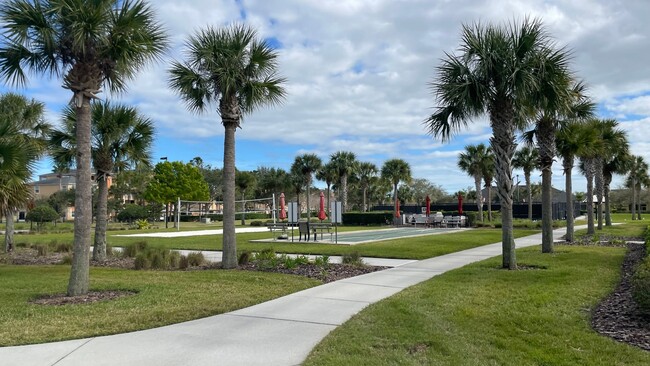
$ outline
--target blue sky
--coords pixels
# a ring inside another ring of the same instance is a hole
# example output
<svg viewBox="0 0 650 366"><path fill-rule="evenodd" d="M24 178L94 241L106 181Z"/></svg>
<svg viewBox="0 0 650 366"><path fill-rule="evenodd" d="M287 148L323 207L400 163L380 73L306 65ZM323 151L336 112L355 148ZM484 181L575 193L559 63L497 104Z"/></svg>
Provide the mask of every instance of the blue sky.
<svg viewBox="0 0 650 366"><path fill-rule="evenodd" d="M602 117L617 118L629 135L632 151L650 161L650 144L647 140L650 111L650 73L647 67L650 30L643 17L650 12L650 3L643 1L626 1L624 6L616 2L591 0L559 1L525 0L457 1L394 0L199 0L188 2L158 0L151 3L171 35L172 47L162 61L141 72L122 95L102 95L108 100L135 105L155 122L156 130L154 161L165 155L170 160L188 161L197 155L212 166L221 166L223 154L223 128L215 110L198 116L190 113L166 85L166 70L172 59L182 59L182 45L187 36L205 25L219 26L244 21L253 26L279 50L280 73L287 78L288 97L283 105L272 109L263 109L246 117L241 129L237 131L236 167L247 170L263 165L288 169L297 154L316 153L325 161L337 150L353 151L360 160L373 162L379 166L388 158L402 158L410 163L415 177L428 179L451 192L474 185L472 180L456 168L457 156L464 146L489 141L490 131L486 118L473 121L467 129L445 144L431 139L422 123L436 105L428 86L444 52L453 52L459 44L461 23L503 22L530 16L541 18L559 45L565 45L574 52L572 65L577 75L585 80ZM70 100L70 92L61 88L61 81L31 75L27 88L16 90L46 103L48 120L57 124L61 108ZM553 186L562 189L565 182L559 165L555 163ZM584 179L575 173L574 190L585 190ZM46 160L39 165L39 173L50 172L51 164ZM540 181L539 173L534 173L533 181ZM4 85L3 91L14 90ZM614 187L622 181L617 177Z"/></svg>

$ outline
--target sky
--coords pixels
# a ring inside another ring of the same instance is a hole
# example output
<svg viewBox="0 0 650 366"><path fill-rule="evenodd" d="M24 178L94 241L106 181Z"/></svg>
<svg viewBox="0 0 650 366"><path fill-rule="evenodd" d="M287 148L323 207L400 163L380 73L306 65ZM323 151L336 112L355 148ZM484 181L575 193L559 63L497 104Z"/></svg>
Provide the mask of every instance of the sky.
<svg viewBox="0 0 650 366"><path fill-rule="evenodd" d="M564 46L572 52L572 69L588 86L588 93L597 104L598 117L617 119L628 134L632 152L650 161L650 67L650 28L645 20L650 11L649 0L485 0L207 0L177 1L157 0L150 2L170 35L171 47L161 61L144 69L129 85L127 91L119 95L102 94L104 99L137 106L142 114L153 120L156 130L153 158L155 163L162 157L186 162L197 156L214 167L222 167L224 129L214 108L201 115L192 114L167 85L167 70L172 60L183 60L183 45L188 36L207 26L221 27L237 22L252 25L279 53L279 73L286 78L287 98L281 106L260 110L245 116L242 126L236 133L236 165L239 170L252 170L262 166L289 169L296 155L315 152L325 163L334 152L342 150L354 152L359 160L375 163L379 167L390 158L402 158L411 165L413 177L427 179L451 193L473 185L473 180L457 168L457 156L467 144L487 143L491 133L486 116L471 122L468 127L445 144L428 135L423 122L437 106L429 85L445 52L454 53L459 46L461 26L478 22L502 24L530 17L539 17L558 46ZM30 74L28 86L17 90L6 85L0 86L0 91L16 91L46 103L48 122L59 123L61 111L72 95L61 87L61 80ZM554 164L553 186L563 190L564 178L559 161ZM586 191L586 180L574 169L574 191ZM38 174L52 171L51 161L45 160L39 164ZM540 172L534 172L532 182L541 182ZM515 170L512 175L523 181L523 172ZM612 187L622 184L622 177L616 177Z"/></svg>

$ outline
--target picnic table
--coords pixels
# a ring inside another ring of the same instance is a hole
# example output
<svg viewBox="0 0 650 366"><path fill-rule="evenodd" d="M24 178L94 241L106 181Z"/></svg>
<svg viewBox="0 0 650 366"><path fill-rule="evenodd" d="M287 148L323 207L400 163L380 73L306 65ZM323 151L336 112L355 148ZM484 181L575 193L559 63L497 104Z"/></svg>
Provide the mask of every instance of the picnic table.
<svg viewBox="0 0 650 366"><path fill-rule="evenodd" d="M323 238L323 233L325 232L330 233L330 240L332 235L331 230L332 226L331 223L314 223L304 221L306 222L298 222L299 234L299 241L303 241L302 240L304 234L305 242L310 240L312 233L314 236L314 241L317 241L317 235L319 231L321 235L321 241Z"/></svg>
<svg viewBox="0 0 650 366"><path fill-rule="evenodd" d="M278 231L282 232L281 237L288 237L288 235L287 231L290 226L290 224L286 223L270 223L266 225L269 230L273 233L277 231ZM274 241L278 238L274 235L273 239Z"/></svg>

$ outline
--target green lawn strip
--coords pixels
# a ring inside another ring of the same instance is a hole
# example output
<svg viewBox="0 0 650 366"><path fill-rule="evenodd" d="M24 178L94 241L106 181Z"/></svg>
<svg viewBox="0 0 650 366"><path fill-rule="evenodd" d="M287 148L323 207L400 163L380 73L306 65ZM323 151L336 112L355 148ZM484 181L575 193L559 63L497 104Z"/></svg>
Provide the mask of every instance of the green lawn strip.
<svg viewBox="0 0 650 366"><path fill-rule="evenodd" d="M156 327L236 310L276 298L320 284L305 277L262 272L213 270L189 271L140 271L100 268L91 268L91 290L111 289L138 291L137 295L110 301L79 305L51 306L28 304L29 300L41 295L65 292L70 270L70 266L14 266L0 265L0 346L4 346L46 342L126 332Z"/></svg>
<svg viewBox="0 0 650 366"><path fill-rule="evenodd" d="M539 246L518 250L518 262L530 265L546 266L548 269L511 271L497 269L501 262L501 258L493 258L452 271L405 290L394 296L371 306L331 333L312 351L305 365L518 365L650 365L650 353L612 340L596 333L590 327L590 310L614 288L620 277L620 267L624 254L623 248L557 246L557 252L551 255L541 254Z"/></svg>
<svg viewBox="0 0 650 366"><path fill-rule="evenodd" d="M643 237L646 228L650 225L650 221L646 220L631 220L631 214L627 213L618 213L616 214L612 214L612 221L615 223L619 223L619 225L607 226L603 225L603 230L597 230L597 221L595 222L596 232L597 235L604 234L613 236L636 237ZM587 229L575 230L575 236L578 237L587 234Z"/></svg>

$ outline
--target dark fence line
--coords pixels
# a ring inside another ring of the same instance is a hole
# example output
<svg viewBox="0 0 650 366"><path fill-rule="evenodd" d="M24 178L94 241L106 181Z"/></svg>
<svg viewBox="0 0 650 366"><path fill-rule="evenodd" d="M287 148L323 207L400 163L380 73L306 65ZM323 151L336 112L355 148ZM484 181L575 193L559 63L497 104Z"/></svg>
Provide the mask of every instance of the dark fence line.
<svg viewBox="0 0 650 366"><path fill-rule="evenodd" d="M557 220L566 219L566 210L567 204L564 202L553 202L552 213L553 220ZM438 211L445 212L449 212L458 211L458 203L432 203L429 210L434 213ZM513 206L513 218L528 219L528 203L515 203ZM418 214L423 213L424 205L400 205L400 211L406 214ZM541 203L532 203L532 216L533 220L541 220L542 216L542 207ZM462 207L464 212L478 212L478 205L474 203L463 203ZM393 205L377 205L372 208L373 211L389 211L393 210ZM574 217L580 216L581 203L574 202ZM493 203L491 207L493 212L500 212L501 206L497 203ZM483 211L487 213L487 205L483 204Z"/></svg>

